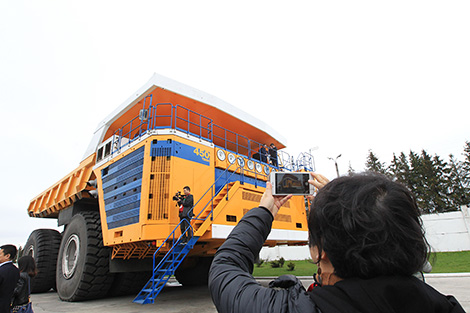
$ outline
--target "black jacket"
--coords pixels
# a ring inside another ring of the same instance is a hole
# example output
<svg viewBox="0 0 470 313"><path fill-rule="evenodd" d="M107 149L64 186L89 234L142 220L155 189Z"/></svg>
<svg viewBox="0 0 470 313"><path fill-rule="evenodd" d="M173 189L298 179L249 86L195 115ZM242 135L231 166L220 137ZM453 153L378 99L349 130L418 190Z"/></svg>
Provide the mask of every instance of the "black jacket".
<svg viewBox="0 0 470 313"><path fill-rule="evenodd" d="M19 278L19 271L17 267L11 263L8 263L0 266L0 313L10 313L10 306L13 293L15 287Z"/></svg>
<svg viewBox="0 0 470 313"><path fill-rule="evenodd" d="M294 275L284 275L272 282L269 286L282 288L271 288L263 287L251 276L254 260L271 230L273 218L270 212L262 208L257 208L249 211L234 229L225 242L218 250L211 266L209 277L209 286L214 304L220 313L231 312L249 313L254 312L320 312L325 313L348 312L378 312L395 313L446 312L459 313L464 311L453 297L448 298L414 277L380 277L369 280L349 279L338 282L333 286L317 287L311 292L306 292L299 280Z"/></svg>
<svg viewBox="0 0 470 313"><path fill-rule="evenodd" d="M269 153L271 165L272 163L275 166L279 165L277 164L277 148L275 147L269 147L268 151Z"/></svg>
<svg viewBox="0 0 470 313"><path fill-rule="evenodd" d="M192 210L190 214L189 213L192 208L194 204L194 199L192 194L188 194L190 195L185 195L184 199L182 201L178 202L178 204L183 206L183 210L182 211L179 215L180 218L189 218L193 216L194 214Z"/></svg>
<svg viewBox="0 0 470 313"><path fill-rule="evenodd" d="M263 147L262 146L259 150L260 160L261 161L265 163L267 163L268 157L268 151Z"/></svg>
<svg viewBox="0 0 470 313"><path fill-rule="evenodd" d="M25 304L29 302L30 290L30 278L28 274L24 272L20 272L20 277L16 286L14 290L12 305L12 306L21 305Z"/></svg>

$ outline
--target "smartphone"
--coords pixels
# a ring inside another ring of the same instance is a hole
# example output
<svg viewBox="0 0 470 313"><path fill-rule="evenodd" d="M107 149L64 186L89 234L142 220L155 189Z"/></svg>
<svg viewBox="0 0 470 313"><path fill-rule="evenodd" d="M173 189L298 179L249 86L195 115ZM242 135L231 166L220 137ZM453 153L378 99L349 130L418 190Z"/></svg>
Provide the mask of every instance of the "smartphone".
<svg viewBox="0 0 470 313"><path fill-rule="evenodd" d="M311 195L314 193L315 187L307 182L308 180L313 178L310 173L306 172L271 172L270 177L270 181L272 185L272 194L275 195Z"/></svg>

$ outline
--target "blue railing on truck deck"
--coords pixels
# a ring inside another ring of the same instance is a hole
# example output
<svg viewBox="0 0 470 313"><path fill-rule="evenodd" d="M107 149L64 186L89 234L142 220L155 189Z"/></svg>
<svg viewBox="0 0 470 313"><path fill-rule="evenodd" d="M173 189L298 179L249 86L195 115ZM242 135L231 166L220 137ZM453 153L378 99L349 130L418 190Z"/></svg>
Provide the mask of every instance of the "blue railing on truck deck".
<svg viewBox="0 0 470 313"><path fill-rule="evenodd" d="M124 145L129 144L138 139L149 131L161 129L174 129L212 143L216 146L243 156L253 159L256 154L258 154L257 160L262 162L263 158L259 157L259 150L264 145L256 141L213 123L212 119L182 106L169 103L160 103L152 105L152 96L150 95L144 98L144 103L143 108L138 115L114 132L112 141L113 143L111 154L119 153ZM278 164L277 168L285 168L289 170L297 170L302 169L313 170L312 164L305 161L305 157L301 160L300 164L284 151L278 151L277 156L278 160ZM149 98L148 108L146 108L147 98ZM266 157L269 161L269 153L266 153Z"/></svg>
<svg viewBox="0 0 470 313"><path fill-rule="evenodd" d="M154 129L175 129L187 134L190 134L200 139L211 142L220 147L251 158L253 153L257 152L261 144L244 136L215 124L211 119L201 114L186 108L180 105L174 105L170 103L160 103L155 105L150 104L148 109L142 109L140 114L132 119L120 128L114 132L114 142L112 154L120 152L121 147L138 139L148 131Z"/></svg>

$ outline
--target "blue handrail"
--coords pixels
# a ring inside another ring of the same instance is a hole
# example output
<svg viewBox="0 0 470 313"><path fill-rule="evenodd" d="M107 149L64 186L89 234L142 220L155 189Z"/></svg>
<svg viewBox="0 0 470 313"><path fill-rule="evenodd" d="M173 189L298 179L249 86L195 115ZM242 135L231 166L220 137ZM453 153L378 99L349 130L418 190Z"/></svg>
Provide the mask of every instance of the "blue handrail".
<svg viewBox="0 0 470 313"><path fill-rule="evenodd" d="M237 166L235 170L229 170L232 165L237 163L237 160L227 167L224 171L206 191L193 206L190 210L188 215L190 216L194 209L199 203L207 194L210 190L212 193L211 198L206 204L199 212L196 216L191 219L199 220L204 222L209 216L213 216L214 207L211 208L211 212L203 219L198 218L205 210L209 204L213 205L213 201L217 194L214 194L215 188L220 179L224 177L225 179L224 185L227 191L226 198L228 201L228 185L232 176L236 174L238 170L240 170L241 178L240 183L243 184L245 175L244 172L246 171L250 173L254 173L255 179L255 187L259 186L257 185L258 180L258 176L263 176L265 179L267 175L259 174L255 171L247 170L239 166ZM232 172L228 177L227 172Z"/></svg>
<svg viewBox="0 0 470 313"><path fill-rule="evenodd" d="M236 163L235 161L225 170L209 188L200 198L192 208L188 211L188 216L190 216L194 209L205 196L208 192L214 189L216 184L222 177L226 176L225 185L228 191L228 183L230 179L239 169L243 172L243 167L242 169L239 165L227 178L226 174L232 165ZM166 254L166 255L170 255L171 251L180 243L182 236L179 236L175 242L175 233L176 231L184 220L183 218L176 226L173 230L154 253L153 256L153 267L155 270L155 265L156 257L160 250L171 237L173 244ZM211 209L211 213L204 219L199 219L199 217L208 205L212 203L216 195L212 195L211 199L208 202L195 218L190 218L189 221L193 219L205 221L208 217L212 215L214 207ZM187 233L191 229L192 237L194 234L194 229L192 225L188 222L189 225L182 234ZM165 256L159 263L158 266L165 260ZM228 192L227 195L228 198ZM154 280L151 281L154 282Z"/></svg>
<svg viewBox="0 0 470 313"><path fill-rule="evenodd" d="M186 108L180 105L174 105L170 103L159 103L153 106L151 95L144 98L144 110L149 110L147 119L140 119L139 115L133 118L113 133L112 140L111 155L120 152L122 147L129 144L141 138L144 134L153 129L175 129L212 143L216 146L254 160L253 153L258 153L262 144L249 138L215 124L211 119L201 114ZM303 153L296 161L286 151L277 151L278 166L269 165L279 170L285 169L293 171L302 170L314 170L314 165L313 156L307 153ZM149 108L145 109L146 99L150 97L149 104ZM179 120L185 125L178 124ZM257 161L263 162L260 157ZM268 152L266 158L270 157Z"/></svg>
<svg viewBox="0 0 470 313"><path fill-rule="evenodd" d="M192 134L201 139L208 140L212 142L212 136L210 136L211 132L211 127L209 127L212 123L212 119L208 118L201 114L186 108L180 105L174 105L174 122L175 127L174 128L184 132ZM186 111L187 115L186 119L179 116L178 112L178 108L180 108L180 112L183 111L183 115ZM183 121L183 124L187 123L187 129L178 126L178 121ZM191 125L199 129L199 134L191 131ZM199 123L193 122L190 116L199 117ZM203 119L208 122L208 127L204 127L202 123ZM203 136L203 130L207 131L207 136Z"/></svg>
<svg viewBox="0 0 470 313"><path fill-rule="evenodd" d="M173 237L172 240L173 243L170 249L166 252L165 257L163 257L160 261L158 265L158 266L162 265L160 264L165 261L167 256L171 255L170 254L174 249L180 242L182 238L182 235L187 232L191 227L192 231L192 234L194 234L194 230L192 226L188 222L189 226L185 230L178 238L175 243L175 233L178 228L184 220L183 218L177 225L174 229L162 243L156 251L154 252L153 257L153 268L155 271L155 265L156 257L158 254L160 250L166 243L170 237ZM152 283L154 283L154 276L152 276Z"/></svg>
<svg viewBox="0 0 470 313"><path fill-rule="evenodd" d="M253 153L257 152L261 144L247 137L213 123L212 119L180 105L174 105L171 103L159 103L153 106L151 94L144 98L143 110L148 110L148 118L144 120L138 115L133 118L113 133L113 145L111 154L120 152L123 145L129 144L138 139L148 131L154 129L164 129L169 128L178 130L195 136L200 139L205 140L225 149L247 157L253 159ZM147 100L150 96L148 109L145 109ZM166 114L159 113L166 110Z"/></svg>
<svg viewBox="0 0 470 313"><path fill-rule="evenodd" d="M226 174L229 170L232 165L236 163L235 161L234 163L230 164L225 170L215 181L206 191L200 198L193 206L189 211L188 215L190 216L193 211L193 210L206 195L209 191L212 191L212 195L210 200L208 202L201 210L197 215L196 217L192 218L192 219L205 221L208 218L204 219L199 219L199 217L204 211L208 205L213 203L213 199L218 195L214 195L214 190L217 183L223 176L226 176ZM239 167L232 172L230 176L226 179L225 184L227 186L229 180L232 176L240 167ZM211 215L214 208L213 209L212 207L210 216Z"/></svg>
<svg viewBox="0 0 470 313"><path fill-rule="evenodd" d="M173 125L173 105L170 103L160 103L155 106L151 106L151 112L149 115L152 122L151 127L151 129L172 128L174 128ZM166 106L169 106L170 115L158 114L158 110L157 109L163 110ZM163 126L158 126L157 124L157 120L160 119L161 120L166 118L169 120L169 124L163 124Z"/></svg>

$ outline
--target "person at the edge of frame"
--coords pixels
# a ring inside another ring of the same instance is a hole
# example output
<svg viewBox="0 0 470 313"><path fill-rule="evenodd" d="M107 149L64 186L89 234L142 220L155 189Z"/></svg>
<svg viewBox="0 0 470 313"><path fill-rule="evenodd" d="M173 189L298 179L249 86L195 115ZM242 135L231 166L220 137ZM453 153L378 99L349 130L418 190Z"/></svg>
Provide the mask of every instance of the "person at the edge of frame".
<svg viewBox="0 0 470 313"><path fill-rule="evenodd" d="M30 299L31 289L31 279L37 275L37 269L35 261L33 257L29 255L25 255L18 259L18 265L20 273L20 277L14 290L12 301L12 308L11 313L24 312L30 312L27 310L32 310L32 304Z"/></svg>
<svg viewBox="0 0 470 313"><path fill-rule="evenodd" d="M465 312L453 296L445 296L412 275L423 266L428 257L429 246L425 238L419 211L413 196L405 187L383 176L369 173L342 177L329 182L324 176L312 173L314 179L309 182L320 190L313 200L308 217L309 247L312 258L319 268L314 277L317 285L307 292L300 281L293 275L283 275L271 282L267 288L262 286L251 276L254 261L271 230L272 223L279 209L291 196L273 196L269 181L258 208L251 209L240 221L217 252L212 263L209 276L209 286L212 298L218 312L262 313L267 312L388 312L412 313L429 312Z"/></svg>
<svg viewBox="0 0 470 313"><path fill-rule="evenodd" d="M181 243L187 243L192 236L192 230L190 227L190 220L194 215L192 209L194 202L193 196L190 191L191 191L189 186L185 186L183 189L183 195L179 198L178 202L179 208L179 215L181 223L180 226L181 233L183 234Z"/></svg>
<svg viewBox="0 0 470 313"><path fill-rule="evenodd" d="M8 244L0 247L0 313L9 313L10 311L11 300L18 280L20 276L20 273L17 267L11 262L15 259L17 252L17 248L13 245Z"/></svg>

